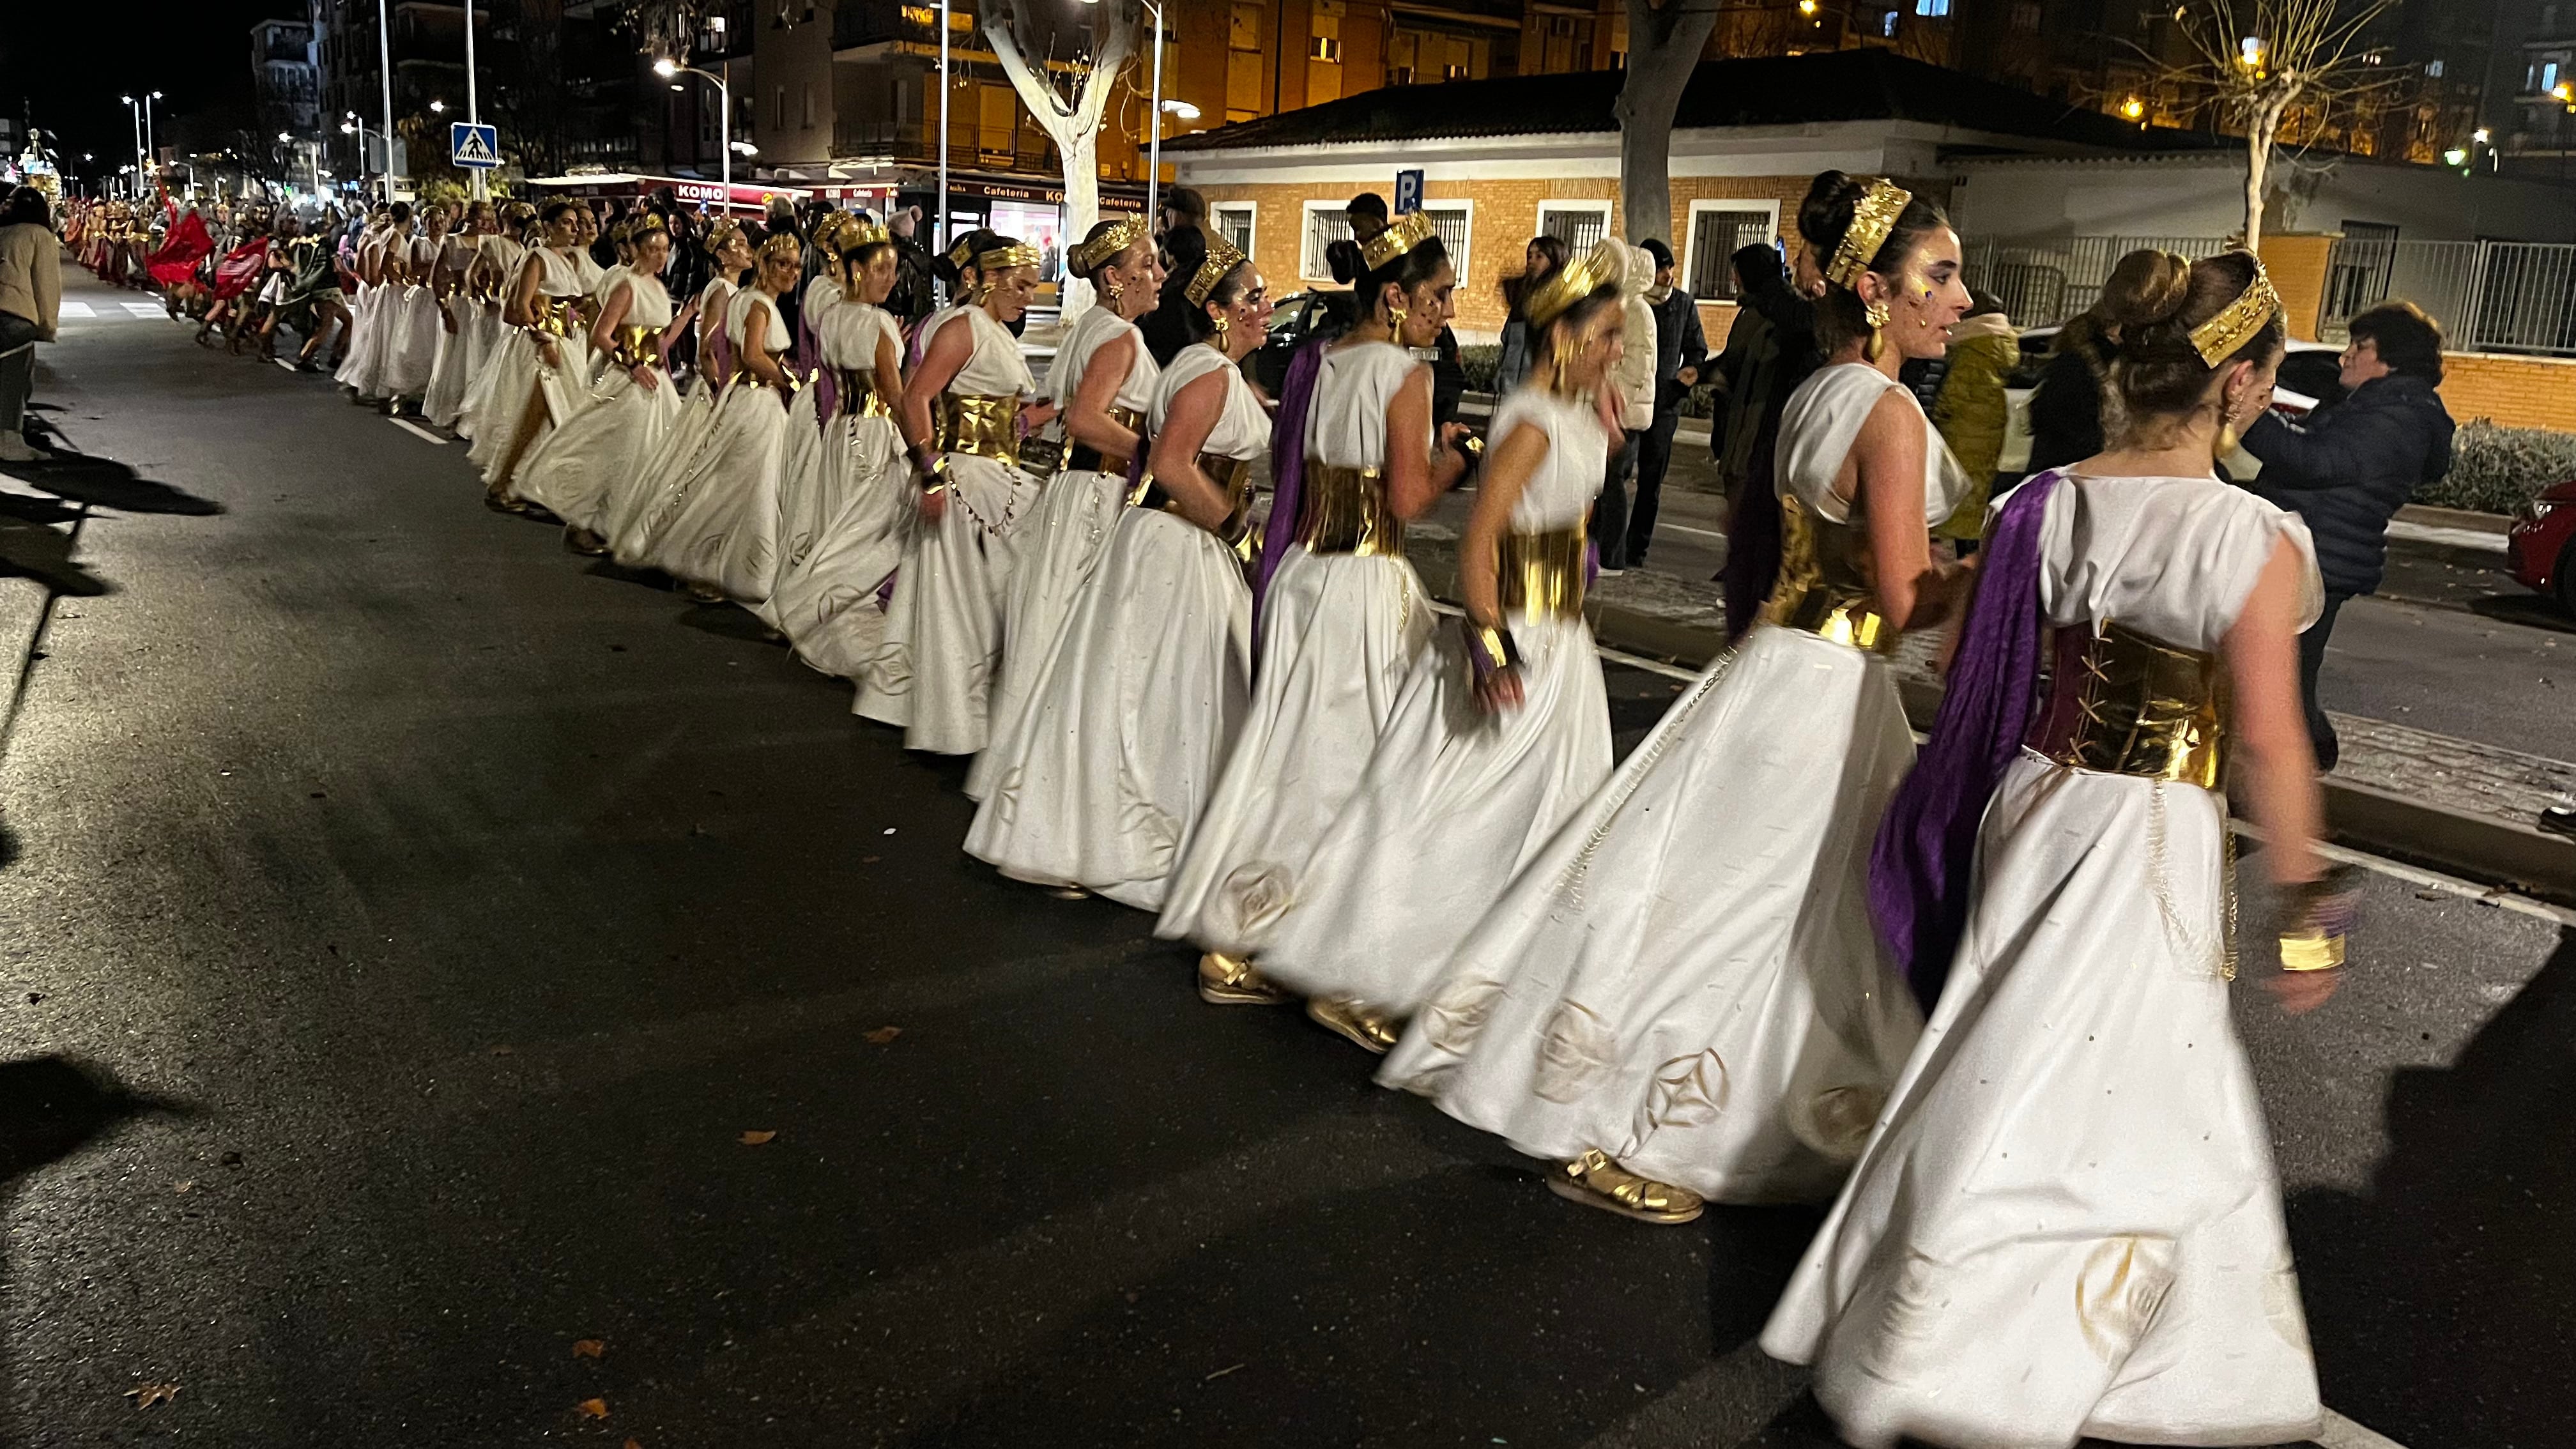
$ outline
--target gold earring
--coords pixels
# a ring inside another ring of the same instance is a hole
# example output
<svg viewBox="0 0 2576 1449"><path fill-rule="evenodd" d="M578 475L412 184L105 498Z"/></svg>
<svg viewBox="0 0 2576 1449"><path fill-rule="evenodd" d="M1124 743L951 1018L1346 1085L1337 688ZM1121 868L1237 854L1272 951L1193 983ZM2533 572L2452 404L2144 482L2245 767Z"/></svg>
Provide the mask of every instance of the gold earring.
<svg viewBox="0 0 2576 1449"><path fill-rule="evenodd" d="M1124 288L1115 278L1114 274L1106 274L1097 285L1104 298L1113 303L1123 298Z"/></svg>
<svg viewBox="0 0 2576 1449"><path fill-rule="evenodd" d="M1864 307L1864 318L1869 331L1865 347L1865 356L1872 362L1878 361L1883 355L1885 343L1883 331L1890 320L1890 312L1886 303L1882 300L1867 302Z"/></svg>
<svg viewBox="0 0 2576 1449"><path fill-rule="evenodd" d="M1552 391L1561 395L1567 391L1567 360L1560 354L1552 357Z"/></svg>
<svg viewBox="0 0 2576 1449"><path fill-rule="evenodd" d="M1408 314L1407 309L1401 306L1388 307L1390 331L1400 343L1402 330Z"/></svg>
<svg viewBox="0 0 2576 1449"><path fill-rule="evenodd" d="M1213 339L1220 351L1224 349L1229 328L1229 318L1221 312L1213 320Z"/></svg>

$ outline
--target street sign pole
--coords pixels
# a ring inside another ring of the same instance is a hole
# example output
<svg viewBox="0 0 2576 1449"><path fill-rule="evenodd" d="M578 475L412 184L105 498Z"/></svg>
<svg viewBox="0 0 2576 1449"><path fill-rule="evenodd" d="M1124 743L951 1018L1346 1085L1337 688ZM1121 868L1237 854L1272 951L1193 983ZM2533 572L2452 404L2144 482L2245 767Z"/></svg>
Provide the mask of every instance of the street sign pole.
<svg viewBox="0 0 2576 1449"><path fill-rule="evenodd" d="M464 0L464 50L469 122L480 124L477 91L474 12L476 0ZM485 169L475 169L470 174L472 199L480 201L488 198L488 184Z"/></svg>
<svg viewBox="0 0 2576 1449"><path fill-rule="evenodd" d="M383 117L382 138L384 149L383 198L388 204L393 200L394 192L392 140L393 104L391 81L390 34L386 0L378 0L379 15L380 67L381 72ZM360 146L363 154L363 134Z"/></svg>

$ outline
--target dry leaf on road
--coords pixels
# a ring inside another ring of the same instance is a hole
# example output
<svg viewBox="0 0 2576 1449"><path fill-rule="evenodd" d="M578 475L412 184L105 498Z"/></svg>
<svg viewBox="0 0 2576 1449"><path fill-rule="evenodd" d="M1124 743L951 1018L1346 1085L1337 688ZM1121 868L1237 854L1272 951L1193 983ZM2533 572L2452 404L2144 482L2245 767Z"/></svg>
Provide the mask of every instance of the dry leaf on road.
<svg viewBox="0 0 2576 1449"><path fill-rule="evenodd" d="M577 1358L600 1359L604 1352L604 1341L596 1339L584 1339L573 1342L572 1353Z"/></svg>
<svg viewBox="0 0 2576 1449"><path fill-rule="evenodd" d="M738 1139L742 1145L763 1145L773 1140L778 1134L773 1130L745 1130Z"/></svg>
<svg viewBox="0 0 2576 1449"><path fill-rule="evenodd" d="M609 1416L609 1410L604 1398L592 1398L583 1401L576 1406L579 1413L587 1419L602 1420Z"/></svg>
<svg viewBox="0 0 2576 1449"><path fill-rule="evenodd" d="M142 1384L125 1392L123 1396L135 1399L137 1409L147 1409L163 1403L174 1402L182 1386L176 1382Z"/></svg>
<svg viewBox="0 0 2576 1449"><path fill-rule="evenodd" d="M903 1028L891 1025L867 1031L862 1036L870 1044L882 1045L889 1044L902 1034Z"/></svg>

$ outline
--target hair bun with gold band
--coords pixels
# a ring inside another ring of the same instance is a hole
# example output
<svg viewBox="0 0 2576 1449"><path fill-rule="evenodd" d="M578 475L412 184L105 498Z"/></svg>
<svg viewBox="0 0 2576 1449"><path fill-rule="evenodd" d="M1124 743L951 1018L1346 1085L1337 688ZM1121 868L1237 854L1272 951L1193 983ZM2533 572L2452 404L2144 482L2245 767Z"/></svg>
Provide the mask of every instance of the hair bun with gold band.
<svg viewBox="0 0 2576 1449"><path fill-rule="evenodd" d="M1530 292L1524 302L1524 316L1533 331L1543 331L1575 304L1603 286L1618 284L1627 266L1626 248L1614 239L1604 238L1586 256L1570 261Z"/></svg>
<svg viewBox="0 0 2576 1449"><path fill-rule="evenodd" d="M1119 220L1095 228L1093 235L1075 247L1071 257L1074 273L1085 276L1113 260L1147 235L1147 220L1140 215Z"/></svg>
<svg viewBox="0 0 2576 1449"><path fill-rule="evenodd" d="M1437 230L1431 219L1424 212L1413 211L1397 216L1384 230L1360 245L1361 259L1366 270L1374 272L1437 236Z"/></svg>
<svg viewBox="0 0 2576 1449"><path fill-rule="evenodd" d="M1872 181L1865 193L1855 205L1852 219L1841 238L1824 273L1828 280L1847 289L1856 289L1860 276L1865 273L1914 196L1885 178Z"/></svg>
<svg viewBox="0 0 2576 1449"><path fill-rule="evenodd" d="M841 231L837 250L845 254L892 240L892 234L886 226L876 221L854 217Z"/></svg>
<svg viewBox="0 0 2576 1449"><path fill-rule="evenodd" d="M2232 303L2192 330L2189 339L2205 365L2215 368L2252 339L2283 306L2260 261L2248 254L2253 266L2253 279Z"/></svg>
<svg viewBox="0 0 2576 1449"><path fill-rule="evenodd" d="M760 258L764 264L776 261L802 261L803 243L791 232L782 231L767 238L760 250Z"/></svg>
<svg viewBox="0 0 2576 1449"><path fill-rule="evenodd" d="M631 236L639 243L646 234L661 231L667 231L667 222L660 212L646 212L632 223Z"/></svg>
<svg viewBox="0 0 2576 1449"><path fill-rule="evenodd" d="M738 222L728 219L718 221L711 227L704 240L704 248L710 256L718 255L729 245L743 237L742 228Z"/></svg>
<svg viewBox="0 0 2576 1449"><path fill-rule="evenodd" d="M1026 243L1007 238L999 238L1002 244L974 254L973 263L980 271L989 272L1023 266L1036 267L1042 263L1042 254L1037 248Z"/></svg>
<svg viewBox="0 0 2576 1449"><path fill-rule="evenodd" d="M1185 294L1192 306L1203 306L1223 279L1246 261L1245 255L1222 235L1206 237L1206 257L1194 273L1185 290Z"/></svg>
<svg viewBox="0 0 2576 1449"><path fill-rule="evenodd" d="M948 250L945 255L952 267L961 270L975 262L974 243L977 237L971 233L958 239Z"/></svg>

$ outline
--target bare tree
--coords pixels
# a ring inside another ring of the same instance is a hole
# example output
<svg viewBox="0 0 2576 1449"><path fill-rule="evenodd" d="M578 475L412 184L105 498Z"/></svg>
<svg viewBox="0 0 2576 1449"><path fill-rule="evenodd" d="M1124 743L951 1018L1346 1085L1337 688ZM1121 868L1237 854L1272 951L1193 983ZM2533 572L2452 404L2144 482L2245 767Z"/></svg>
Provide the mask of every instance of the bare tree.
<svg viewBox="0 0 2576 1449"><path fill-rule="evenodd" d="M629 0L616 22L619 28L637 37L639 52L654 58L673 58L686 62L704 24L705 0Z"/></svg>
<svg viewBox="0 0 2576 1449"><path fill-rule="evenodd" d="M2367 31L2392 6L2394 0L2195 0L2174 12L2189 55L2182 63L2166 67L2166 79L2185 91L2209 96L2227 124L2242 125L2248 154L2244 190L2244 245L2259 249L2268 177L2285 122L2301 112L2314 116L2310 131L2320 130L2333 111L2354 107L2396 79L2369 56Z"/></svg>
<svg viewBox="0 0 2576 1449"><path fill-rule="evenodd" d="M1106 0L1095 11L1107 20L1105 32L1095 32L1093 53L1062 68L1070 89L1059 83L1055 64L1033 64L1027 57L1042 38L1020 0L988 0L979 24L1024 107L1057 148L1064 168L1066 235L1061 239L1066 252L1092 228L1099 215L1097 140L1110 92L1136 52L1136 9L1129 0ZM1092 303L1088 286L1062 288L1064 322L1069 323ZM1029 46L1021 44L1024 29L1029 32Z"/></svg>
<svg viewBox="0 0 2576 1449"><path fill-rule="evenodd" d="M1703 54L1720 6L1715 0L1626 0L1628 43L1625 78L1613 111L1621 131L1620 188L1626 238L1634 245L1650 237L1671 241L1670 134L1680 99Z"/></svg>

